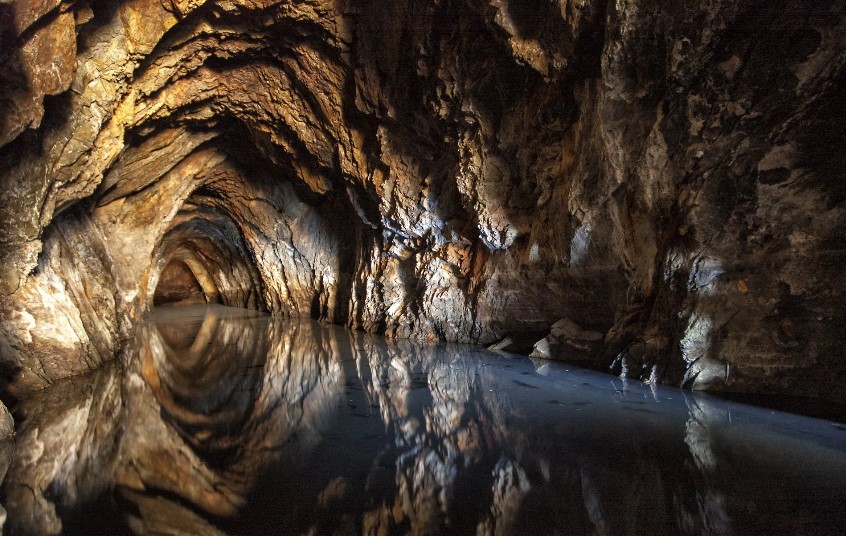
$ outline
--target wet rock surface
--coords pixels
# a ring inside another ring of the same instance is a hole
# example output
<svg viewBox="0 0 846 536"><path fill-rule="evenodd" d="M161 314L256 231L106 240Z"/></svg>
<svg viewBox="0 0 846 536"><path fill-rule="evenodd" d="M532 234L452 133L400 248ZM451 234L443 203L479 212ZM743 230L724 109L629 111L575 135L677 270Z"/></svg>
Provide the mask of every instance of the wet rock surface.
<svg viewBox="0 0 846 536"><path fill-rule="evenodd" d="M0 401L0 483L4 479L12 458L15 449L14 436L14 420L4 404ZM1 536L6 519L6 512L1 500L0 503L0 534Z"/></svg>
<svg viewBox="0 0 846 536"><path fill-rule="evenodd" d="M152 305L161 273L174 260L188 266L206 300L283 315L312 317L394 337L490 344L508 337L546 341L550 356L632 377L703 389L781 393L843 399L846 274L843 103L846 98L846 8L838 1L581 1L442 0L160 2L151 0L85 2L24 0L0 5L0 342L3 375L20 392L44 387L56 380L96 369L119 353ZM562 339L551 331L564 318L591 336Z"/></svg>
<svg viewBox="0 0 846 536"><path fill-rule="evenodd" d="M7 502L9 534L315 534L549 534L725 534L786 533L838 534L845 520L841 503L846 487L843 424L763 410L676 389L618 379L545 361L539 369L526 358L464 346L393 341L302 320L280 320L241 309L175 307L142 330L137 348L127 362L59 383L21 405L17 450L2 490Z"/></svg>

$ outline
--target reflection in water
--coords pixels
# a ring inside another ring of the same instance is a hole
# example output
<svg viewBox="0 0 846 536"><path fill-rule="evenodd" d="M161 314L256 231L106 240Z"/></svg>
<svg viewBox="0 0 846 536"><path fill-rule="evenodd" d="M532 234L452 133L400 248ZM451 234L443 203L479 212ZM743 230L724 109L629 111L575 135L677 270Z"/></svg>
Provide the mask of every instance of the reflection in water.
<svg viewBox="0 0 846 536"><path fill-rule="evenodd" d="M395 342L306 321L279 320L221 307L190 307L155 317L142 334L135 353L123 366L107 367L88 377L63 382L18 409L23 422L17 436L17 449L3 489L11 534L103 533L172 534L445 534L674 534L839 533L846 519L840 502L846 495L846 433L841 425L746 407L672 389L609 380L607 376L571 370L557 363L537 363L468 347Z"/></svg>

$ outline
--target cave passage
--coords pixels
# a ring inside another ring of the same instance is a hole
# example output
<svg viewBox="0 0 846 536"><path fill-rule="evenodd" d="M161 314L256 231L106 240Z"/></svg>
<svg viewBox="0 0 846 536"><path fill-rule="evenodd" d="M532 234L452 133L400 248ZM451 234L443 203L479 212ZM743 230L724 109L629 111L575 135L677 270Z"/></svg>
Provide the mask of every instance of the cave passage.
<svg viewBox="0 0 846 536"><path fill-rule="evenodd" d="M156 288L153 301L155 306L178 303L185 304L206 304L208 300L203 288L191 269L186 263L180 260L171 260L163 270Z"/></svg>
<svg viewBox="0 0 846 536"><path fill-rule="evenodd" d="M843 427L716 402L699 392L801 399L819 409L842 406L846 387L846 0L0 0L0 483L0 532L46 534L86 532L85 523L121 519L135 533L162 534L193 526L201 534L273 532L332 533L824 533L844 526L844 449Z"/></svg>
<svg viewBox="0 0 846 536"><path fill-rule="evenodd" d="M846 495L846 428L840 424L747 406L673 388L618 379L564 365L458 345L392 341L303 319L286 320L251 311L214 305L162 309L147 323L125 367L108 366L92 375L59 384L26 402L5 490L9 528L16 534L169 533L174 526L191 534L593 534L747 534L760 532L762 522L787 534L840 534L846 518L841 499ZM82 427L74 425L80 414L67 408L96 408ZM48 486L55 491L33 502L31 490ZM52 464L72 453L81 455L73 465ZM52 453L50 458L32 456L34 451Z"/></svg>
<svg viewBox="0 0 846 536"><path fill-rule="evenodd" d="M0 379L22 398L59 380L95 370L121 353L121 343L157 305L215 303L289 317L307 317L392 338L478 344L565 362L631 379L709 391L796 396L838 401L846 398L846 362L838 356L846 343L846 176L846 3L828 0L646 2L505 0L122 1L22 0L0 5L0 351Z"/></svg>

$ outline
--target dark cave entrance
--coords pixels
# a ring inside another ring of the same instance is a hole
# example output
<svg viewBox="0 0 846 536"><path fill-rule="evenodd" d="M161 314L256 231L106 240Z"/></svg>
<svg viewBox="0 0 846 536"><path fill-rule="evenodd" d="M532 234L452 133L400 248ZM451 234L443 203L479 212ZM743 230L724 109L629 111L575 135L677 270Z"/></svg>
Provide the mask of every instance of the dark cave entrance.
<svg viewBox="0 0 846 536"><path fill-rule="evenodd" d="M174 259L167 264L162 272L154 294L153 302L155 306L170 304L205 304L209 302L200 283L191 268L182 260Z"/></svg>

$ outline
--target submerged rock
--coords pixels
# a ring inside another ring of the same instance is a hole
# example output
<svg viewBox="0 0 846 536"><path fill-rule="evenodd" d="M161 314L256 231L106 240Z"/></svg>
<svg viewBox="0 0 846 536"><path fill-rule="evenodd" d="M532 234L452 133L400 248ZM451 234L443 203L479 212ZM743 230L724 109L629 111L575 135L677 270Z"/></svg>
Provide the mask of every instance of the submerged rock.
<svg viewBox="0 0 846 536"><path fill-rule="evenodd" d="M547 358L573 362L586 362L591 366L602 346L604 335L598 332L584 329L568 318L563 318L552 325L550 333L535 344L530 356Z"/></svg>

